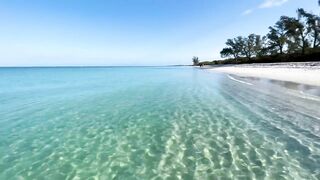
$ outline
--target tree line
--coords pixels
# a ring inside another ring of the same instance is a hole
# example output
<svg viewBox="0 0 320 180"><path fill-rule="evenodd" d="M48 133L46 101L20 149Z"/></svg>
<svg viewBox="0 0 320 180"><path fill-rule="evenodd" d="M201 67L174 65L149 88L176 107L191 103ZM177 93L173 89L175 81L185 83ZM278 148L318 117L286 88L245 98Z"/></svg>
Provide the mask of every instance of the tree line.
<svg viewBox="0 0 320 180"><path fill-rule="evenodd" d="M193 62L194 65L201 64L227 64L250 63L275 62L300 61L315 61L320 60L320 17L313 13L308 12L301 8L297 10L297 18L293 17L283 16L272 26L269 27L269 32L264 36L255 34L251 34L245 37L239 36L232 39L228 39L226 42L226 47L221 50L220 54L222 58L227 58L224 60L208 62Z"/></svg>

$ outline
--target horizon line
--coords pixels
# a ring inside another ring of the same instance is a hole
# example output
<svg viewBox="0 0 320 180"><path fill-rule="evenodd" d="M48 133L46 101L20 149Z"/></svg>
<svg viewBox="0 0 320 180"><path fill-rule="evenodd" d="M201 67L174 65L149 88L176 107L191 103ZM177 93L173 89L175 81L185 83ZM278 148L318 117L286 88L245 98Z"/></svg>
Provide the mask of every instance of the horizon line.
<svg viewBox="0 0 320 180"><path fill-rule="evenodd" d="M69 67L78 68L85 68L83 67L92 68L98 68L115 67L168 67L185 66L193 66L191 65L63 65L49 66L51 65L45 66L40 66L34 65L36 66L0 66L0 68L71 68Z"/></svg>

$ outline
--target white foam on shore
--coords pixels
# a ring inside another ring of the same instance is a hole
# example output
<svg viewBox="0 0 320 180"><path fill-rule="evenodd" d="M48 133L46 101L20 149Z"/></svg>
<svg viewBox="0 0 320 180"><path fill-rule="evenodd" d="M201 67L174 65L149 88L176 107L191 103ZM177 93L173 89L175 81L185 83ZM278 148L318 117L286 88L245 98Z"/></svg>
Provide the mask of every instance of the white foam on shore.
<svg viewBox="0 0 320 180"><path fill-rule="evenodd" d="M243 81L237 79L229 75L228 74L228 78L237 82L241 83L252 86L254 84L250 83Z"/></svg>

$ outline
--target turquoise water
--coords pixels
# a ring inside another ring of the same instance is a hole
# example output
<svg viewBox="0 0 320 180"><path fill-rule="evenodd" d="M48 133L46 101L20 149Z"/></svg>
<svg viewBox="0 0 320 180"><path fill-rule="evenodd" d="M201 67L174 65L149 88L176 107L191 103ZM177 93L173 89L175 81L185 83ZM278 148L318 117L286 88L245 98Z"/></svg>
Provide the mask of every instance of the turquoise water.
<svg viewBox="0 0 320 180"><path fill-rule="evenodd" d="M275 83L265 80L243 79L192 68L154 67L155 68L139 67L135 68L0 68L0 179L6 180L13 179L140 179L266 179L320 179L320 98L307 92L317 92L317 88L307 88L298 84L294 89L285 87L282 83Z"/></svg>

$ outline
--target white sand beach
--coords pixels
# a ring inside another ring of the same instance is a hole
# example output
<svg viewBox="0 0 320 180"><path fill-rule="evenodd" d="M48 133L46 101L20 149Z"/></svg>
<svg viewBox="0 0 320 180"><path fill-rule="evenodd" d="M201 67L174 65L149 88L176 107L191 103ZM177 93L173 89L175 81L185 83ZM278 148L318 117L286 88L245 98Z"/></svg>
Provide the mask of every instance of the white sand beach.
<svg viewBox="0 0 320 180"><path fill-rule="evenodd" d="M276 80L293 82L298 83L316 86L320 86L320 62L296 62L294 63L271 63L251 64L231 65L209 66L205 67L211 71L220 72L245 77L254 77L270 79Z"/></svg>

